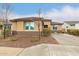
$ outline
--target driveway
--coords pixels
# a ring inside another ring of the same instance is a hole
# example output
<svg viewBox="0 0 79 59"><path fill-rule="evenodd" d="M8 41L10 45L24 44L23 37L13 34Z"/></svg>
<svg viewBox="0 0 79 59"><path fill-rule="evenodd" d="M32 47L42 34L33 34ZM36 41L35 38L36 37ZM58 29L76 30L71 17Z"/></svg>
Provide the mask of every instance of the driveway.
<svg viewBox="0 0 79 59"><path fill-rule="evenodd" d="M51 36L57 40L59 44L66 45L70 45L79 46L79 37L71 35L65 34L51 34L53 35Z"/></svg>

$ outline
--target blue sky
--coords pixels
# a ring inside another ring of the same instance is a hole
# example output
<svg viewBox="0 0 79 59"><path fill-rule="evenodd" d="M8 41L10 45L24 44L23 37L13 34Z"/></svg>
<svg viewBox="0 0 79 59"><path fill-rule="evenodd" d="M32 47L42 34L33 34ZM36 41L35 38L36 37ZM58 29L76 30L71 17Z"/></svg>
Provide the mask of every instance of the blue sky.
<svg viewBox="0 0 79 59"><path fill-rule="evenodd" d="M58 4L54 3L14 3L16 4L12 4L12 8L13 10L12 11L18 14L19 14L23 15L21 14L25 15L28 14L26 15L30 14L34 14L38 13L38 9L41 8L42 9L41 12L44 13L45 13L51 10L52 9L56 9L60 10L61 9L65 6L72 6L74 8L79 8L79 4L75 3L76 4L68 4L60 3L62 4L56 3Z"/></svg>
<svg viewBox="0 0 79 59"><path fill-rule="evenodd" d="M45 18L49 18L56 21L60 21L73 20L79 20L79 3L69 3L71 4L67 3L13 3L12 5L11 3L12 13L10 17L11 18L16 18L29 17L37 17L38 15L38 9L41 8L41 16Z"/></svg>

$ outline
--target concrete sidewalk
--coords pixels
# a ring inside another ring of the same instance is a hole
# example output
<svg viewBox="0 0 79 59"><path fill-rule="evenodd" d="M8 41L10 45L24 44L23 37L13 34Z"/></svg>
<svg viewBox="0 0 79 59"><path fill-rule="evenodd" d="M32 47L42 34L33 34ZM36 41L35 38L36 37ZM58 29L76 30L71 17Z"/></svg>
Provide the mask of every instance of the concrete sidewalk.
<svg viewBox="0 0 79 59"><path fill-rule="evenodd" d="M21 51L23 51L24 48L18 48L6 47L0 47L0 56L14 56L18 55Z"/></svg>
<svg viewBox="0 0 79 59"><path fill-rule="evenodd" d="M43 44L35 46L28 48L24 49L24 51L20 54L18 55L21 56L79 56L79 47L77 46L73 46L63 45L49 44Z"/></svg>
<svg viewBox="0 0 79 59"><path fill-rule="evenodd" d="M0 56L79 56L79 46L75 46L63 45L49 44L42 44L38 45L26 48L18 48L4 47L0 47Z"/></svg>

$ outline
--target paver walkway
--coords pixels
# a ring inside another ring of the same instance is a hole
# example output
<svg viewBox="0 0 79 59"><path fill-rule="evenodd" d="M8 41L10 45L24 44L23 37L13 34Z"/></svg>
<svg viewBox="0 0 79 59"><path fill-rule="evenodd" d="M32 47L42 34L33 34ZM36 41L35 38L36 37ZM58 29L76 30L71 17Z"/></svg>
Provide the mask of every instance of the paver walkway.
<svg viewBox="0 0 79 59"><path fill-rule="evenodd" d="M52 34L52 38L53 37L57 40L59 44L68 45L70 45L79 46L79 37L71 35L65 34Z"/></svg>

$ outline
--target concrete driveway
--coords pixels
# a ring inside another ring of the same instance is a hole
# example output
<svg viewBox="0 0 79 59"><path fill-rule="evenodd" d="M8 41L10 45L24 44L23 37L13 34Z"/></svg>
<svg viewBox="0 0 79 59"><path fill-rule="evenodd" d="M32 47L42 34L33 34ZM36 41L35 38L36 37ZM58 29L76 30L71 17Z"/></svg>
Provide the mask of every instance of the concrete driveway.
<svg viewBox="0 0 79 59"><path fill-rule="evenodd" d="M52 34L52 38L53 37L60 43L58 44L67 45L79 46L79 37L71 35L65 34Z"/></svg>

